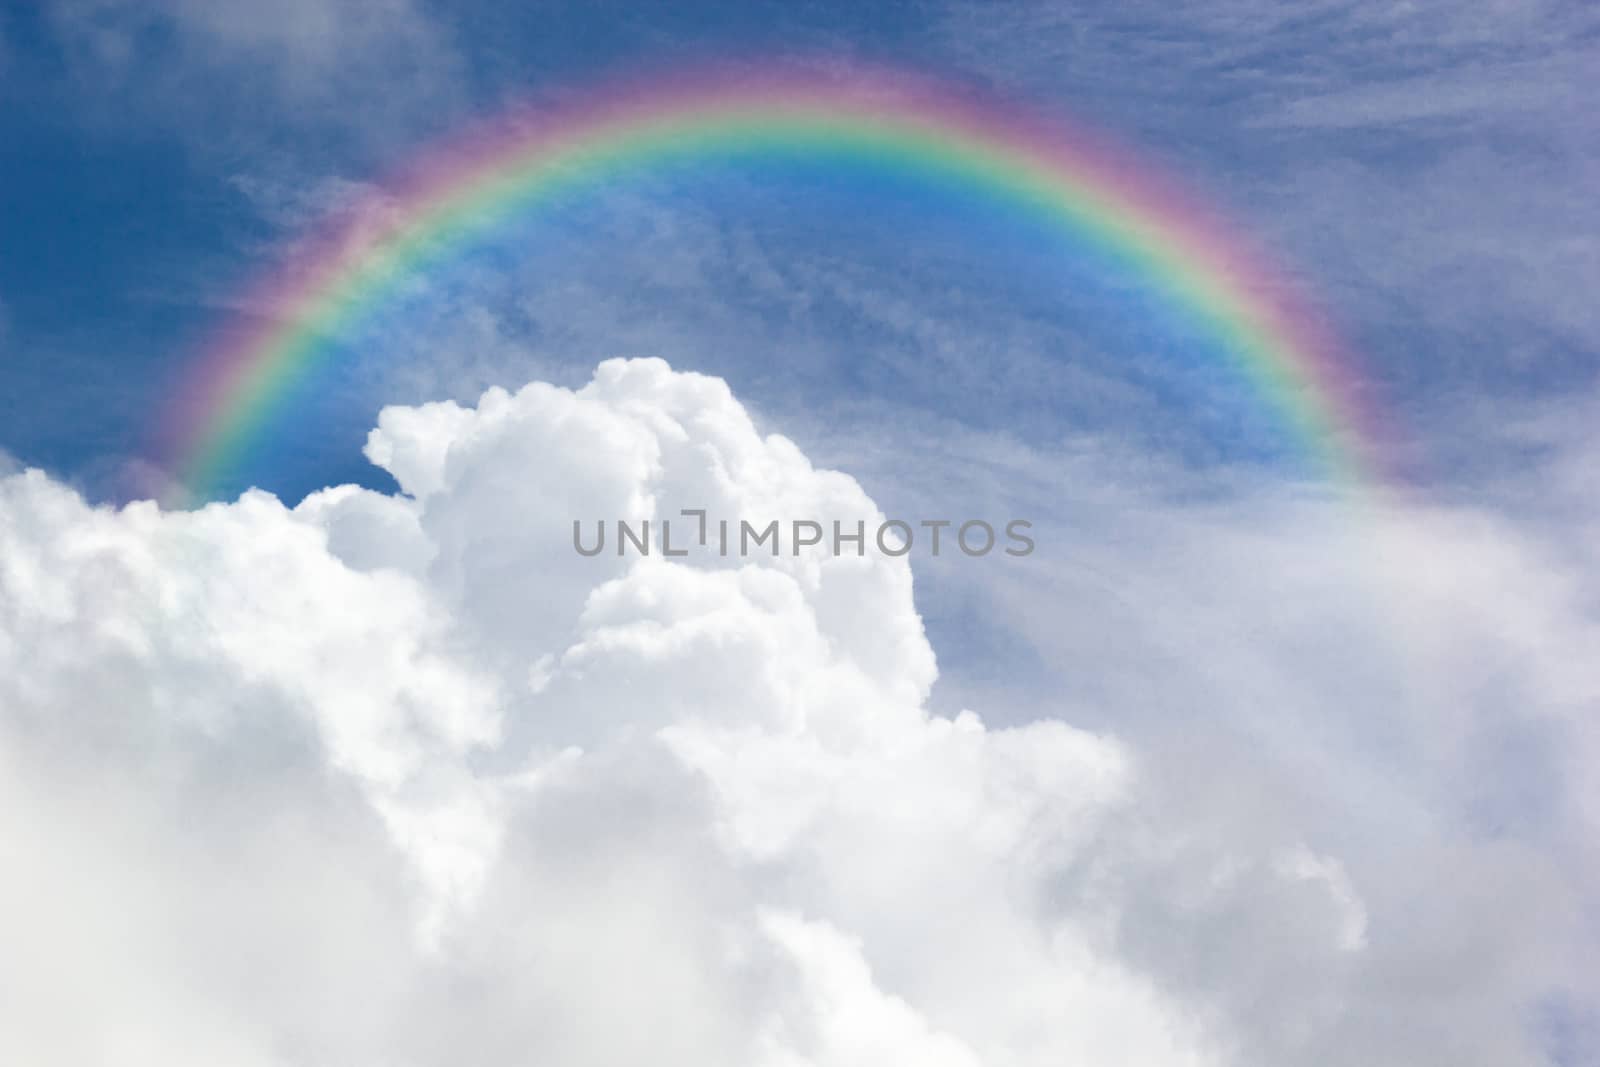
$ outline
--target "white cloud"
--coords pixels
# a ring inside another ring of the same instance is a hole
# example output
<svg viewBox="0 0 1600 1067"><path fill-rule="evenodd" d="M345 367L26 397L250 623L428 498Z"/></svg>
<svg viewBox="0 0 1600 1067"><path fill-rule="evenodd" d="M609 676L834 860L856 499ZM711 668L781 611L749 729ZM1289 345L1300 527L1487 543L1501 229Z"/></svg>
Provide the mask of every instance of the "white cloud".
<svg viewBox="0 0 1600 1067"><path fill-rule="evenodd" d="M1264 902L1240 909L1237 896L1184 901L1146 895L1210 859L1160 840L1116 870L1127 952L1200 996L1228 1001L1253 1020L1258 1062L1540 1062L1527 1033L1541 1004L1561 999L1579 1020L1597 1000L1586 962L1595 948L1582 903L1595 892L1592 709L1600 688L1592 497L1580 491L1594 435L1583 404L1523 409L1504 405L1455 419L1456 432L1484 441L1515 433L1529 444L1528 461L1452 501L1398 503L1267 483L1246 471L1212 478L1100 451L1049 452L979 435L893 436L919 463L911 475L884 441L858 445L852 465L893 510L916 510L942 498L978 501L997 514L1029 509L1045 542L1062 547L1001 570L924 569L918 603L939 633L977 632L973 654L948 641L936 707L984 706L1001 722L1040 713L1115 731L1140 755L1147 795L1142 820L1222 849L1250 845L1284 871L1306 847L1344 873L1354 907L1320 900L1297 914L1341 943L1366 945L1337 965L1299 966L1273 935L1282 915ZM1319 1002L1328 1012L1315 1026L1279 1025Z"/></svg>
<svg viewBox="0 0 1600 1067"><path fill-rule="evenodd" d="M1339 841L1299 805L1278 818L1229 806L1225 765L1179 770L1170 753L1046 719L999 727L971 712L940 718L926 710L936 673L904 560L814 554L748 560L578 557L570 544L571 520L675 515L681 506L744 517L872 518L878 509L849 476L816 468L784 437L762 436L723 383L648 361L611 361L583 389L490 390L478 404L386 409L367 446L406 494L330 488L291 510L260 493L190 513L97 509L36 471L0 480L0 864L13 873L0 884L0 1061L46 1063L635 1063L842 1067L893 1062L951 1065L1371 1063L1392 1052L1397 1018L1470 1005L1457 1044L1428 1019L1404 1048L1407 1063L1536 1063L1515 1000L1546 974L1543 958L1500 957L1527 973L1467 975L1465 999L1437 998L1395 923L1396 883L1460 903L1426 879L1433 869L1554 899L1527 866L1460 849L1452 867L1402 867L1386 884L1359 842ZM1216 656L1202 703L1276 692L1272 679ZM1447 913L1433 942L1484 960ZM1511 948L1557 928L1544 916L1509 933ZM1308 588L1335 629L1345 626L1326 589ZM1276 570L1271 536L1257 532L1255 562ZM1213 738L1193 750L1202 764L1227 755Z"/></svg>

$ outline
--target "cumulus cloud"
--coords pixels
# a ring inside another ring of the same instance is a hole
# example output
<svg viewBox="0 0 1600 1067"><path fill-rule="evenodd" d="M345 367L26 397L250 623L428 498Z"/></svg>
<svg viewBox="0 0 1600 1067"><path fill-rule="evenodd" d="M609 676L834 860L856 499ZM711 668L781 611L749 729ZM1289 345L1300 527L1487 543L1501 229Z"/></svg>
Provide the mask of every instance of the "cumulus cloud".
<svg viewBox="0 0 1600 1067"><path fill-rule="evenodd" d="M366 449L404 492L330 488L291 508L261 492L184 514L145 503L98 509L36 470L0 479L0 850L9 875L0 885L0 1060L43 1063L462 1063L856 1065L1380 1063L1350 1028L1349 1005L1366 959L1393 937L1361 877L1319 842L1247 826L1161 782L1137 746L1054 719L930 713L936 667L904 559L817 551L748 558L576 555L572 519L670 517L686 506L735 517L877 518L881 512L850 476L816 467L785 437L762 434L722 382L644 360L605 362L583 389L489 390L474 407L445 403L385 409ZM1539 1062L1495 1005L1496 1041L1475 1049L1427 1048L1407 1062Z"/></svg>

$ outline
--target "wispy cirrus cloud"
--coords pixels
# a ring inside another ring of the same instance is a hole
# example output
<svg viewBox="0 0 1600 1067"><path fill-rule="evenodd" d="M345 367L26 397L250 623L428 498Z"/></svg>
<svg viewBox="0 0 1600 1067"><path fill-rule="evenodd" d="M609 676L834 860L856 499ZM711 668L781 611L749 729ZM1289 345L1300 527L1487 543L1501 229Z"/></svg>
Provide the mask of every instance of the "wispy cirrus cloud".
<svg viewBox="0 0 1600 1067"><path fill-rule="evenodd" d="M381 146L430 128L462 105L467 85L463 58L448 24L425 6L408 0L359 0L353 3L299 0L267 7L247 2L181 2L152 6L117 0L53 0L44 16L60 44L69 75L87 112L104 120L134 112L146 124L190 131L197 151L208 147L233 153L282 140L283 130L337 130L345 137Z"/></svg>

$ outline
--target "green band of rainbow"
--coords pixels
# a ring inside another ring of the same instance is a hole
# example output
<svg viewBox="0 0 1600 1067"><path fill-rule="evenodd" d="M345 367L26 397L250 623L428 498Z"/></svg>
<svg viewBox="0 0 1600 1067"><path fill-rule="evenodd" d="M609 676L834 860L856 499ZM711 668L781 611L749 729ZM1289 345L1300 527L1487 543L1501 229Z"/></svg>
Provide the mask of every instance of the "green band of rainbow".
<svg viewBox="0 0 1600 1067"><path fill-rule="evenodd" d="M962 183L1027 208L1044 223L1112 249L1203 322L1300 441L1337 478L1359 482L1380 481L1374 421L1360 403L1364 383L1315 317L1294 305L1281 272L1266 272L1238 239L1227 239L1205 214L1150 172L1082 133L908 75L833 69L825 76L702 72L595 91L574 104L543 111L518 111L426 157L385 193L379 210L354 211L350 221L297 256L243 299L263 314L237 326L207 353L181 393L167 455L189 491L204 495L272 425L287 389L332 348L327 342L347 323L381 308L401 282L541 201L611 176L685 159L767 153L892 164Z"/></svg>

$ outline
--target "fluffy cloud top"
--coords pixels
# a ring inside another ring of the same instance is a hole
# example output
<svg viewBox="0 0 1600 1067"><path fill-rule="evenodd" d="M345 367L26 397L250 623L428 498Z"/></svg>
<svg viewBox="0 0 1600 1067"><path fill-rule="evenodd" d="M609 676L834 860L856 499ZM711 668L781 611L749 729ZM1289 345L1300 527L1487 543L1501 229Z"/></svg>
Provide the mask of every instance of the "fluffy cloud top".
<svg viewBox="0 0 1600 1067"><path fill-rule="evenodd" d="M1350 988L1378 931L1345 865L1301 841L1237 838L1173 809L1123 743L1049 719L1003 728L927 710L936 671L904 559L808 552L744 558L576 555L572 519L668 517L689 506L732 517L870 518L879 512L851 477L814 468L786 438L761 435L723 383L647 360L606 362L584 389L490 390L474 408L442 404L385 410L367 448L405 492L329 488L291 509L262 493L182 514L143 504L99 510L36 470L0 479L0 866L0 1061L48 1064L718 1064L781 1067L1132 1065L1333 1062ZM1536 1062L1511 1038L1454 1062Z"/></svg>

